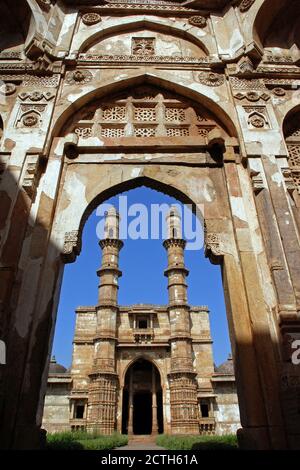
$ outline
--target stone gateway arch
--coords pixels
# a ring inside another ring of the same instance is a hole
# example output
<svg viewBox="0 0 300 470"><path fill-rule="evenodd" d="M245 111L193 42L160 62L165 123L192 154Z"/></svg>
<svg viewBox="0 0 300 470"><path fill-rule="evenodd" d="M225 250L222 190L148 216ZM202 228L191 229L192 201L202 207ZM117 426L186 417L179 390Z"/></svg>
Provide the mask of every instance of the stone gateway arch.
<svg viewBox="0 0 300 470"><path fill-rule="evenodd" d="M300 246L299 242L300 128L299 88L300 84L300 9L297 0L169 0L84 0L31 0L11 1L0 5L0 106L0 339L6 346L6 364L0 364L0 443L5 448L39 448L42 444L41 421L55 321L64 264L75 261L81 249L82 232L85 222L97 204L123 191L143 185L162 191L182 201L202 205L205 225L205 254L211 261L221 267L241 415L240 446L252 449L300 449L300 366L292 360L295 342L300 339Z"/></svg>

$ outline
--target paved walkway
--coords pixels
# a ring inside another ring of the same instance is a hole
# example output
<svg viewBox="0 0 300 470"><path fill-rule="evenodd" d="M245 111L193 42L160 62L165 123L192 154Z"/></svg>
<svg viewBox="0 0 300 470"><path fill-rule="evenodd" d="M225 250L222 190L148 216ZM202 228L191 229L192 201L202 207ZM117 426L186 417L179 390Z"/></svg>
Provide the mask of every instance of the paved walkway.
<svg viewBox="0 0 300 470"><path fill-rule="evenodd" d="M128 445L119 448L114 450L121 450L119 451L128 450L134 450L132 451L141 450L165 450L164 448L157 445L156 445L155 441L155 437L148 435L150 436L134 436L130 438L129 439Z"/></svg>

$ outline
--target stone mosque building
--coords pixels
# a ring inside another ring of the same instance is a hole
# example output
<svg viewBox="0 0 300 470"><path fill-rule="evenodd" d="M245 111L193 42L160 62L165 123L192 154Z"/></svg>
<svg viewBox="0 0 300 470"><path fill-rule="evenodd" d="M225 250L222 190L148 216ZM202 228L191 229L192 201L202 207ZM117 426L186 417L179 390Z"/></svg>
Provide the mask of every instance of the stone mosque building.
<svg viewBox="0 0 300 470"><path fill-rule="evenodd" d="M224 421L237 422L237 413L224 411L233 396L234 380L229 364L233 362L241 425L237 435L242 449L300 449L300 368L293 358L300 332L300 0L0 0L0 339L6 360L0 362L0 446L6 449L41 449L46 438L41 424L47 387L46 410L51 399L50 390L59 396L66 426L84 426L110 432L115 428L129 432L155 431L196 433L223 427ZM233 360L224 366L229 375L213 368L207 309L187 306L183 257L184 245L179 233L170 235L164 246L168 254L169 306L119 306L117 301L118 257L121 244L115 234L104 239L98 306L78 310L72 368L66 375L54 362L48 374L64 267L80 255L84 225L97 206L112 197L142 185L203 209L205 228L204 253L221 271ZM145 406L145 429L139 430L136 418L142 399Z"/></svg>
<svg viewBox="0 0 300 470"><path fill-rule="evenodd" d="M83 429L109 434L117 430L127 434L155 434L164 432L175 434L212 434L235 433L240 425L232 357L216 369L213 360L208 307L190 307L187 298L187 271L184 261L185 242L182 238L180 216L174 207L167 216L168 237L163 244L167 254L168 264L164 274L168 279L169 304L165 306L139 304L125 307L117 305L118 279L122 274L119 269L119 253L124 243L119 238L119 217L113 207L106 215L104 239L99 242L102 249L102 264L97 274L100 279L98 305L91 307L79 307L76 311L76 323L72 365L69 371L52 360L50 366L44 412L43 425L48 432Z"/></svg>

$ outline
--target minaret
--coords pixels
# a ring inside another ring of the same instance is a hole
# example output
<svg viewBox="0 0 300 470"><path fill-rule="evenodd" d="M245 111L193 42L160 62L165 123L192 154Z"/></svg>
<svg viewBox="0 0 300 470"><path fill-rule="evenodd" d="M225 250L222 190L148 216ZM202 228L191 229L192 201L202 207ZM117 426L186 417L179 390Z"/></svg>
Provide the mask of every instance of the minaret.
<svg viewBox="0 0 300 470"><path fill-rule="evenodd" d="M102 264L96 275L100 277L98 304L96 308L97 317L96 334L94 338L94 359L92 369L90 376L90 382L88 402L88 429L97 431L104 434L112 434L116 429L116 418L118 383L118 376L116 373L116 337L117 333L116 329L118 308L118 279L122 274L119 268L119 253L124 243L119 238L119 215L115 209L111 208L106 214L104 233L104 238L98 243L102 249Z"/></svg>
<svg viewBox="0 0 300 470"><path fill-rule="evenodd" d="M184 251L186 243L182 238L181 218L176 208L172 207L166 218L168 238L163 243L168 255L168 267L165 271L165 275L168 279L169 304L168 307L169 312L171 336L170 335L171 357L171 370L168 375L170 384L171 398L171 425L172 433L176 434L199 434L199 416L197 400L197 390L196 373L193 368L191 330L190 319L190 309L187 299L187 286L186 279L188 272L184 263Z"/></svg>

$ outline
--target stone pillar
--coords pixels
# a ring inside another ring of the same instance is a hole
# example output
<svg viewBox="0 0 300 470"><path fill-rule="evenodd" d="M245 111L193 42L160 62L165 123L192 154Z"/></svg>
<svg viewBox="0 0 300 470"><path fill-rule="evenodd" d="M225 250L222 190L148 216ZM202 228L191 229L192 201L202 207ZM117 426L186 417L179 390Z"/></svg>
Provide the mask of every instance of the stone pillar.
<svg viewBox="0 0 300 470"><path fill-rule="evenodd" d="M156 384L155 369L153 365L152 366L152 434L157 434L158 432L157 409L157 395Z"/></svg>
<svg viewBox="0 0 300 470"><path fill-rule="evenodd" d="M180 216L175 208L172 208L167 216L168 239L164 241L164 246L168 254L168 267L164 273L168 278L169 306L168 306L171 330L170 342L171 348L171 370L168 375L170 384L171 418L171 432L174 434L199 434L199 416L197 402L197 390L196 373L193 367L192 358L192 345L190 327L190 308L187 301L187 290L186 277L188 273L184 263L184 250L186 242L182 239L181 224Z"/></svg>
<svg viewBox="0 0 300 470"><path fill-rule="evenodd" d="M128 423L128 435L132 435L133 433L133 378L132 369L130 370L129 387L129 404Z"/></svg>
<svg viewBox="0 0 300 470"><path fill-rule="evenodd" d="M116 424L118 384L118 376L116 372L115 352L116 336L116 327L118 308L117 302L118 284L118 279L121 275L118 265L119 263L119 252L124 243L119 239L119 216L114 208L111 208L106 215L104 239L99 242L102 249L102 264L101 268L97 273L100 279L99 292L99 300L97 308L97 323L96 334L94 340L94 358L92 370L90 376L90 382L88 404L88 429L97 431L104 434L112 434L116 429Z"/></svg>

